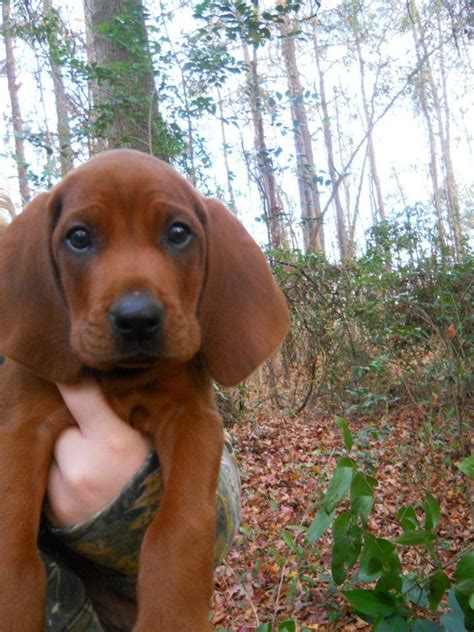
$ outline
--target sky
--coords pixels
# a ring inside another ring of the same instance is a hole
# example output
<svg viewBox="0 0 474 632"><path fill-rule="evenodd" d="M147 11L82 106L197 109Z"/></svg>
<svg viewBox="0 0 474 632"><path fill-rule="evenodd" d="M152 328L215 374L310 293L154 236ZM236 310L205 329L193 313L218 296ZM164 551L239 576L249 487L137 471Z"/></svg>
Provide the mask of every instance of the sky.
<svg viewBox="0 0 474 632"><path fill-rule="evenodd" d="M400 184L403 191L404 202L409 205L431 197L427 166L428 157L426 134L420 117L416 118L410 100L404 97L375 128L374 141L383 188L389 207L400 208ZM461 191L466 191L472 183L472 169L473 147L469 139L474 137L473 126L465 133L470 121L466 113L462 116L460 111L469 109L469 104L463 95L464 87L456 84L456 77L451 77L450 91L453 103L453 159ZM3 147L0 147L0 187L6 188L19 208L19 196L14 162L10 154L13 147L12 133L9 124L10 106L6 77L2 75L0 79L0 131ZM234 181L241 220L260 243L265 241L264 226L255 219L259 212L258 191L248 185L239 151L234 150L231 155L231 165L236 177ZM25 45L18 41L15 52L19 71L19 87L18 94L25 118L30 120L34 131L35 110L41 112L42 106L38 101L30 71L35 62ZM284 170L281 180L282 190L298 204L297 184L294 177L293 140L291 133L281 137L280 131L269 128L269 140L281 145ZM217 122L210 118L201 125L205 129L212 160L212 169L209 175L209 185L225 189L225 173L222 167L221 131ZM329 91L341 81L353 93L359 91L358 79L351 70L335 63L325 77ZM300 68L306 85L311 89L317 87L310 48L302 57ZM266 75L266 89L284 93L286 89L279 68L273 68ZM318 128L320 124L316 118L313 123L315 159L326 170L325 151ZM387 44L387 54L404 64L408 42L400 39ZM183 28L193 27L187 14L180 13L169 26L171 35L178 39ZM363 135L359 111L353 110L354 123L349 131L355 146ZM239 148L241 140L236 129L228 125L226 131L229 143ZM331 250L336 252L335 233L332 219L328 216L327 232ZM76 11L75 19L80 21L82 17L78 6L75 10L65 0L59 0L55 3L61 10ZM50 126L54 127L54 105L51 93L45 93L46 109L52 114ZM324 23L324 13L337 5L336 0L326 0L319 14L320 20ZM250 125L244 133L244 143L250 148L252 141L252 131ZM238 78L223 91L231 94L236 89ZM328 56L334 60L343 53L335 47ZM365 217L361 230L370 220ZM323 202L329 193L322 191ZM398 180L392 175L395 169L398 174ZM34 162L35 158L31 153L29 158ZM367 200L362 208L368 209Z"/></svg>

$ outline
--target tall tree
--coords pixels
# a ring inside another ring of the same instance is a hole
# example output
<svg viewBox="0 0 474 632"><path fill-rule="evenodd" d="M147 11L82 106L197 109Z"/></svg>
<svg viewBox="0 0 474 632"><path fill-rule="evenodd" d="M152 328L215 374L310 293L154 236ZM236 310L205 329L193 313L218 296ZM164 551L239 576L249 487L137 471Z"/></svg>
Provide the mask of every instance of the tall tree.
<svg viewBox="0 0 474 632"><path fill-rule="evenodd" d="M61 61L62 55L62 47L59 35L61 24L60 16L52 4L52 0L44 0L43 5L43 20L45 24L46 35L48 46L48 56L52 75L56 109L57 121L57 129L59 144L59 154L61 170L61 174L64 175L73 167L70 124L69 126L68 99L64 84Z"/></svg>
<svg viewBox="0 0 474 632"><path fill-rule="evenodd" d="M254 146L259 185L259 189L263 203L264 215L268 231L269 241L272 247L278 247L285 243L285 233L283 223L283 210L279 200L275 178L275 170L270 152L267 145L263 116L263 103L261 91L260 78L258 71L258 46L254 44L252 48L252 56L250 55L249 46L246 40L242 37L242 46L246 68L246 84L254 132Z"/></svg>
<svg viewBox="0 0 474 632"><path fill-rule="evenodd" d="M61 175L65 175L73 166L71 132L69 118L69 98L66 92L63 74L63 67L71 58L70 44L64 35L66 27L59 13L53 6L52 0L43 0L42 7L33 5L27 1L21 4L27 19L27 28L22 29L25 43L31 45L34 51L37 65L36 81L44 118L44 144L46 151L46 159L45 174L50 184L55 171L56 155L53 149L57 138L59 162ZM47 95L50 83L46 80L45 61L50 67L56 111L57 126L55 131L50 128L50 109Z"/></svg>
<svg viewBox="0 0 474 632"><path fill-rule="evenodd" d="M233 175L230 168L229 159L229 147L226 134L226 123L224 115L223 101L220 89L217 87L217 96L220 126L221 130L222 148L226 177L227 187L229 199L229 207L234 214L237 214L237 210L233 182Z"/></svg>
<svg viewBox="0 0 474 632"><path fill-rule="evenodd" d="M447 80L444 58L445 54L442 30L440 22L439 10L437 14L437 53L441 88L436 81L426 33L427 26L422 23L416 3L412 0L410 7L410 13L413 37L418 61L423 60L423 68L419 78L419 92L420 104L427 127L429 137L431 158L430 167L433 183L435 204L441 207L442 201L439 196L443 194L446 207L446 213L451 231L455 254L459 257L462 250L461 227L458 191L451 154L450 110L448 97ZM435 131L435 127L439 141L440 149L439 153L443 176L441 183L433 165L433 149L436 145ZM443 235L442 228L442 208L437 208L441 244Z"/></svg>
<svg viewBox="0 0 474 632"><path fill-rule="evenodd" d="M351 248L347 235L346 220L339 192L339 175L336 169L335 162L335 154L333 144L333 135L330 116L323 69L322 69L320 48L318 40L316 21L312 20L312 32L316 65L318 73L320 105L322 113L322 121L325 145L328 161L329 173L333 188L333 199L336 212L336 224L338 243L340 254L342 259L348 258L351 253Z"/></svg>
<svg viewBox="0 0 474 632"><path fill-rule="evenodd" d="M344 193L344 204L347 227L347 237L350 256L353 256L355 252L355 233L360 217L362 190L366 179L365 175L368 151L366 151L361 166L357 174L346 173L341 182L341 186ZM352 138L345 128L341 120L341 111L350 111L349 98L341 85L333 88L333 107L337 144L337 151L340 164L344 164L348 149L351 146ZM324 101L327 103L326 95L324 93Z"/></svg>
<svg viewBox="0 0 474 632"><path fill-rule="evenodd" d="M359 72L360 95L364 114L367 137L369 163L371 176L370 183L375 193L376 207L378 218L382 221L386 221L386 215L384 198L379 174L373 137L374 98L378 88L377 81L379 74L377 70L375 84L373 88L373 93L370 100L367 91L366 62L363 52L363 41L366 34L367 28L361 19L364 14L364 10L362 5L361 0L353 0L352 5L351 17L348 21L353 33ZM379 67L381 63L380 45L383 40L378 36L376 46L379 59Z"/></svg>
<svg viewBox="0 0 474 632"><path fill-rule="evenodd" d="M4 37L6 57L5 63L12 114L11 118L14 135L15 153L15 158L19 181L19 185L22 204L25 205L29 200L31 196L28 180L25 147L23 136L23 120L18 95L19 86L17 81L14 51L13 28L11 17L11 6L9 0L2 0L3 33Z"/></svg>
<svg viewBox="0 0 474 632"><path fill-rule="evenodd" d="M259 15L259 0L205 0L198 4L197 15L206 21L208 30L214 33L223 32L228 47L230 41L239 43L242 51L245 71L245 95L248 100L248 110L250 114L253 133L253 160L249 160L248 152L243 151L248 173L256 183L262 203L264 220L267 229L268 241L274 248L286 243L286 229L282 204L275 176L276 168L271 148L268 142L264 116L265 104L263 81L259 71L259 52L271 36L267 21L273 22L273 16L267 12L262 13L265 17Z"/></svg>
<svg viewBox="0 0 474 632"><path fill-rule="evenodd" d="M282 50L286 71L296 157L296 171L300 200L304 241L306 250L315 250L324 251L324 236L323 221L310 131L304 98L304 93L301 83L297 60L295 39L299 29L298 24L287 15L280 24L280 30L282 37Z"/></svg>
<svg viewBox="0 0 474 632"><path fill-rule="evenodd" d="M90 123L90 127L93 132L86 135L88 143L88 154L92 155L107 148L107 142L105 136L102 134L95 133L95 131L105 127L99 123L103 118L100 113L101 94L99 90L99 83L97 71L92 70L97 68L97 60L94 42L94 35L92 23L90 2L88 0L84 0L83 5L85 28L85 48L88 62L88 66L92 71L88 73L87 80L87 91L88 109L87 116Z"/></svg>
<svg viewBox="0 0 474 632"><path fill-rule="evenodd" d="M172 138L168 133L158 108L158 97L155 84L153 66L146 27L144 7L141 0L84 0L84 13L89 25L95 61L94 69L97 80L93 94L95 101L94 106L98 113L96 120L97 126L106 139L109 147L129 146L168 159L175 151Z"/></svg>

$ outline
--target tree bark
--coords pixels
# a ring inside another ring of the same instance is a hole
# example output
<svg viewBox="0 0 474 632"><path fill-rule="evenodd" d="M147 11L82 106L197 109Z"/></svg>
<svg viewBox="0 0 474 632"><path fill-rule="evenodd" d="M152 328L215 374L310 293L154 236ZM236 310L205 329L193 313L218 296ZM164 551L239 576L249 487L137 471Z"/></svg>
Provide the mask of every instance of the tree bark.
<svg viewBox="0 0 474 632"><path fill-rule="evenodd" d="M73 166L73 162L68 109L68 100L64 84L61 65L57 63L55 52L59 44L58 32L56 29L60 24L57 13L52 6L52 0L44 0L43 7L43 20L57 22L57 24L47 31L48 51L48 56L52 74L57 118L57 126L61 172L63 176L71 170Z"/></svg>
<svg viewBox="0 0 474 632"><path fill-rule="evenodd" d="M296 158L296 172L300 199L305 247L307 251L314 250L324 252L324 236L323 223L311 137L309 130L308 121L304 100L304 93L301 85L299 69L297 65L295 40L291 33L294 27L287 17L280 27L282 38L282 51L285 63L288 84Z"/></svg>
<svg viewBox="0 0 474 632"><path fill-rule="evenodd" d="M347 231L345 217L339 193L339 177L335 167L334 151L333 146L333 137L325 87L324 76L321 66L320 55L317 34L317 28L314 20L312 24L313 43L320 90L320 102L322 113L322 120L324 137L328 162L329 173L333 188L333 197L336 213L336 223L338 243L341 259L347 259L351 253L347 235Z"/></svg>
<svg viewBox="0 0 474 632"><path fill-rule="evenodd" d="M441 81L442 87L444 115L445 115L444 132L441 137L442 145L442 154L445 166L445 173L449 215L457 258L461 256L463 249L459 197L459 195L451 154L450 110L448 97L447 80L446 71L444 61L444 52L442 44L442 37L439 11L437 16L438 24L438 29L440 45L439 52ZM441 114L441 106L439 110Z"/></svg>
<svg viewBox="0 0 474 632"><path fill-rule="evenodd" d="M221 130L222 146L223 155L226 174L227 187L229 198L229 206L231 211L236 215L238 215L232 180L232 173L229 166L228 147L227 139L226 137L225 122L222 96L219 88L217 88L217 99L219 111L219 117Z"/></svg>
<svg viewBox="0 0 474 632"><path fill-rule="evenodd" d="M247 69L247 75L246 80L254 132L254 147L256 155L259 188L264 209L264 215L267 226L269 241L272 247L280 247L286 242L282 219L282 209L279 203L274 175L273 162L266 144L262 111L262 103L259 79L257 68L257 48L253 47L253 56L251 60L247 42L242 40L244 59Z"/></svg>
<svg viewBox="0 0 474 632"><path fill-rule="evenodd" d="M463 248L461 230L459 195L451 155L450 120L450 114L447 85L447 80L444 62L444 52L439 11L437 13L437 27L439 43L438 50L440 76L442 97L440 95L438 87L434 77L432 65L429 58L428 45L426 40L425 33L415 1L413 1L411 13L413 17L412 30L418 58L421 59L421 52L426 59L422 80L426 84L425 93L426 110L428 117L433 110L440 143L441 157L444 179L443 186L446 203L447 216L456 258L460 258Z"/></svg>
<svg viewBox="0 0 474 632"><path fill-rule="evenodd" d="M372 128L373 112L370 112L366 89L365 70L365 62L363 57L358 22L355 23L354 29L357 57L359 68L359 74L362 102L368 135L367 140L369 161L371 176L371 181L375 192L375 196L377 207L378 216L381 221L386 221L386 214L380 179L378 172L375 150L373 139Z"/></svg>
<svg viewBox="0 0 474 632"><path fill-rule="evenodd" d="M16 76L16 67L14 55L14 46L12 34L12 27L10 11L10 2L7 0L3 0L2 5L2 13L6 59L5 64L6 70L12 117L11 117L14 135L15 153L21 199L23 206L29 201L31 196L28 179L27 170L27 164L25 154L25 147L23 137L23 122L20 105L18 97L18 91L19 87Z"/></svg>
<svg viewBox="0 0 474 632"><path fill-rule="evenodd" d="M95 108L95 104L100 104L99 81L92 71L88 78L88 92L89 110L88 115L92 130L98 129L100 126L98 121L99 117L99 107ZM95 68L97 64L97 60L94 45L94 37L92 25L92 19L90 11L90 1L84 0L83 5L85 28L86 51L89 68ZM107 148L106 138L92 132L87 135L89 155L90 156Z"/></svg>
<svg viewBox="0 0 474 632"><path fill-rule="evenodd" d="M428 138L430 159L429 164L429 171L432 183L433 191L433 198L437 224L438 236L442 257L444 252L446 244L446 235L443 216L443 206L440 193L441 189L439 178L439 171L436 144L436 139L433 126L428 98L425 70L425 65L429 60L425 60L418 76L418 93L421 110L425 120ZM418 36L415 23L412 23L412 31L418 63L421 64L422 58Z"/></svg>
<svg viewBox="0 0 474 632"><path fill-rule="evenodd" d="M158 110L158 100L145 22L144 8L141 0L84 0L84 11L86 18L90 20L89 26L96 65L97 82L92 84L92 91L96 113L96 125L99 133L105 137L110 148L127 146L168 159L172 151L164 124Z"/></svg>

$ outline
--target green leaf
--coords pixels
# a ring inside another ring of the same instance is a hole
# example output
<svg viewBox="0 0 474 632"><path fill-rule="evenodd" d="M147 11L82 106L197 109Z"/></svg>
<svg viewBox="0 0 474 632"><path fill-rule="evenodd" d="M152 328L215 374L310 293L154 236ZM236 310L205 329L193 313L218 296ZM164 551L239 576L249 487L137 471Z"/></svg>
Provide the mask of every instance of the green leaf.
<svg viewBox="0 0 474 632"><path fill-rule="evenodd" d="M296 552L300 549L299 548L292 537L290 535L287 531L283 530L281 533L281 536L283 540L292 551Z"/></svg>
<svg viewBox="0 0 474 632"><path fill-rule="evenodd" d="M337 586L342 585L346 578L346 572L344 564L345 557L344 556L344 550L342 547L334 546L333 547L331 559L331 573L333 580Z"/></svg>
<svg viewBox="0 0 474 632"><path fill-rule="evenodd" d="M271 623L265 623L267 624L262 624L258 626L255 630L255 632L272 632L272 627Z"/></svg>
<svg viewBox="0 0 474 632"><path fill-rule="evenodd" d="M406 506L399 509L397 513L397 519L399 520L400 524L404 530L410 530L417 529L419 525L417 516L415 510L412 506Z"/></svg>
<svg viewBox="0 0 474 632"><path fill-rule="evenodd" d="M428 585L424 583L420 583L415 574L409 574L408 576L404 576L402 589L404 594L409 601L418 607L427 609L429 605L428 593L429 595Z"/></svg>
<svg viewBox="0 0 474 632"><path fill-rule="evenodd" d="M394 599L387 593L381 591L365 589L358 589L354 590L343 590L342 593L354 608L362 613L373 617L382 616L389 616L396 613L396 607Z"/></svg>
<svg viewBox="0 0 474 632"><path fill-rule="evenodd" d="M393 590L397 592L400 592L402 588L401 567L401 563L395 545L387 540L382 539L378 539L378 544L382 549L384 553L383 564L383 573L376 585L376 589L387 591Z"/></svg>
<svg viewBox="0 0 474 632"><path fill-rule="evenodd" d="M351 512L361 518L365 527L367 525L368 517L372 509L374 502L374 498L370 496L359 496L352 502Z"/></svg>
<svg viewBox="0 0 474 632"><path fill-rule="evenodd" d="M456 590L465 595L471 596L474 595L474 577L472 578L466 579L461 581L461 582L456 583Z"/></svg>
<svg viewBox="0 0 474 632"><path fill-rule="evenodd" d="M348 535L349 522L351 517L349 513L345 512L336 518L333 525L333 532L334 542L331 559L331 572L334 582L338 585L342 584L346 577L345 565L346 565L348 553L350 550L351 545Z"/></svg>
<svg viewBox="0 0 474 632"><path fill-rule="evenodd" d="M392 591L399 592L401 591L403 582L400 575L400 571L393 568L390 568L382 574L376 585L376 589L381 591L388 592Z"/></svg>
<svg viewBox="0 0 474 632"><path fill-rule="evenodd" d="M474 630L474 610L469 606L470 599L465 595L459 592L455 588L455 592L457 600L463 612L464 616L464 625L466 629L471 631Z"/></svg>
<svg viewBox="0 0 474 632"><path fill-rule="evenodd" d="M326 512L322 507L316 515L311 524L306 534L306 540L311 543L316 541L322 536L329 526L333 520L335 514L335 510L328 514Z"/></svg>
<svg viewBox="0 0 474 632"><path fill-rule="evenodd" d="M438 501L431 494L427 493L425 501L423 504L423 508L425 512L425 529L435 529L441 517L440 509Z"/></svg>
<svg viewBox="0 0 474 632"><path fill-rule="evenodd" d="M325 495L323 506L327 514L333 512L337 505L347 494L351 484L353 469L348 467L341 467L336 470L330 482Z"/></svg>
<svg viewBox="0 0 474 632"><path fill-rule="evenodd" d="M398 544L405 545L420 545L427 544L433 541L437 536L428 530L407 530L398 537L394 538L394 542Z"/></svg>
<svg viewBox="0 0 474 632"><path fill-rule="evenodd" d="M278 632L296 632L296 622L293 620L287 620L282 622L281 622L278 627Z"/></svg>
<svg viewBox="0 0 474 632"><path fill-rule="evenodd" d="M467 632L464 623L464 614L455 595L455 590L454 587L450 590L448 597L448 604L452 610L441 617L441 623L446 631L447 632Z"/></svg>
<svg viewBox="0 0 474 632"><path fill-rule="evenodd" d="M467 476L472 480L474 479L474 456L469 456L455 465Z"/></svg>
<svg viewBox="0 0 474 632"><path fill-rule="evenodd" d="M345 467L349 467L355 470L357 470L357 464L351 457L345 456L343 456L338 459L336 464L336 468Z"/></svg>
<svg viewBox="0 0 474 632"><path fill-rule="evenodd" d="M349 543L349 547L346 554L346 563L348 568L352 568L356 562L359 556L361 550L362 544L362 529L357 523L351 515L351 519L347 533Z"/></svg>
<svg viewBox="0 0 474 632"><path fill-rule="evenodd" d="M433 621L427 619L423 619L419 618L421 619L416 619L410 623L409 628L409 632L444 632L443 628Z"/></svg>
<svg viewBox="0 0 474 632"><path fill-rule="evenodd" d="M429 586L429 594L428 596L430 608L434 611L437 609L440 602L443 597L444 593L450 588L451 583L447 575L442 570L438 570L430 579Z"/></svg>
<svg viewBox="0 0 474 632"><path fill-rule="evenodd" d="M353 439L348 425L346 421L340 416L336 415L335 417L335 421L337 425L343 433L344 443L346 450L350 451L353 445Z"/></svg>
<svg viewBox="0 0 474 632"><path fill-rule="evenodd" d="M368 517L373 506L374 501L373 498L374 489L379 482L374 478L363 474L358 471L355 471L352 478L350 496L352 504L352 512L361 517L364 525L367 524Z"/></svg>
<svg viewBox="0 0 474 632"><path fill-rule="evenodd" d="M464 580L472 579L474 576L474 551L465 554L459 561L456 568L455 573L455 577L457 584Z"/></svg>
<svg viewBox="0 0 474 632"><path fill-rule="evenodd" d="M378 481L374 478L363 474L357 471L353 474L351 485L351 491L350 495L351 501L358 497L363 496L373 496L374 490L378 483Z"/></svg>
<svg viewBox="0 0 474 632"><path fill-rule="evenodd" d="M385 619L383 619L377 624L373 627L374 632L408 632L409 628L406 620L399 616L395 616Z"/></svg>
<svg viewBox="0 0 474 632"><path fill-rule="evenodd" d="M463 556L458 563L455 572L455 578L456 582L455 589L455 596L464 614L464 625L469 630L474 629L474 610L471 605L474 592L473 582L474 574L474 550Z"/></svg>
<svg viewBox="0 0 474 632"><path fill-rule="evenodd" d="M370 582L380 575L387 559L395 550L395 546L387 540L382 539L368 534L365 539L362 551L360 563L359 578L362 582Z"/></svg>

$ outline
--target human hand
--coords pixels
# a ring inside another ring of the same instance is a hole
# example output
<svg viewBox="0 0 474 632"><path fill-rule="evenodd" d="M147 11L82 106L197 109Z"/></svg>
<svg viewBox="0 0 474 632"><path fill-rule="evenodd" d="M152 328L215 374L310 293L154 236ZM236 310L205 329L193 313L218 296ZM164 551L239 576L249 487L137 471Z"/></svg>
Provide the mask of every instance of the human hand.
<svg viewBox="0 0 474 632"><path fill-rule="evenodd" d="M54 450L54 460L50 469L47 491L46 515L51 524L57 527L68 527L85 521L110 502L133 477L145 460L150 450L150 444L146 438L118 417L110 407L96 382L92 380L85 380L73 385L57 385L67 407L78 425L66 428L57 439Z"/></svg>

